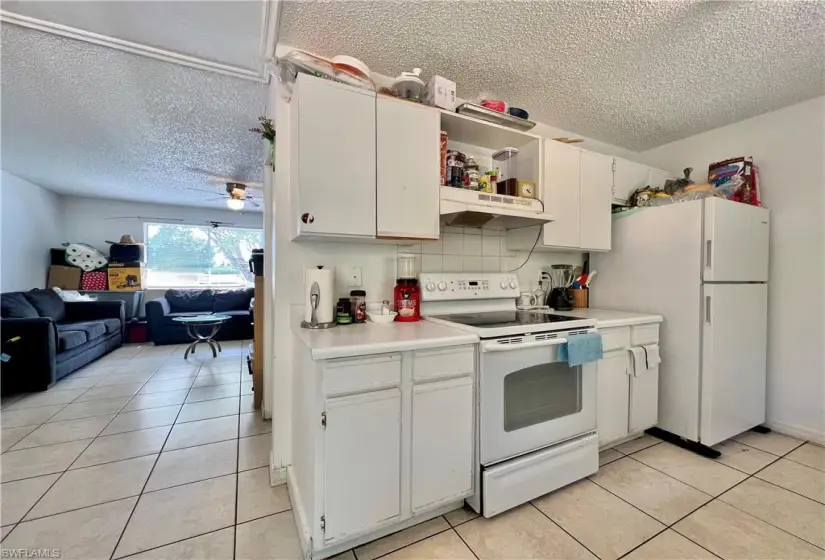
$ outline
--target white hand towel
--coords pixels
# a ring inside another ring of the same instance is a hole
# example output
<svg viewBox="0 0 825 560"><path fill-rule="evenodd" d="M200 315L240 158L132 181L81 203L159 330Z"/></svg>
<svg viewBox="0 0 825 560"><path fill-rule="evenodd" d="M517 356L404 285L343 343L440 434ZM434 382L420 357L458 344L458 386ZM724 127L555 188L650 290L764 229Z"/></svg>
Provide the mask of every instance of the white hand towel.
<svg viewBox="0 0 825 560"><path fill-rule="evenodd" d="M631 366L629 369L629 373L637 377L645 372L647 369L645 353L643 347L632 347L628 349L630 356Z"/></svg>
<svg viewBox="0 0 825 560"><path fill-rule="evenodd" d="M658 344L652 344L650 345L643 345L643 349L645 350L646 354L646 359L648 370L657 367L661 362Z"/></svg>

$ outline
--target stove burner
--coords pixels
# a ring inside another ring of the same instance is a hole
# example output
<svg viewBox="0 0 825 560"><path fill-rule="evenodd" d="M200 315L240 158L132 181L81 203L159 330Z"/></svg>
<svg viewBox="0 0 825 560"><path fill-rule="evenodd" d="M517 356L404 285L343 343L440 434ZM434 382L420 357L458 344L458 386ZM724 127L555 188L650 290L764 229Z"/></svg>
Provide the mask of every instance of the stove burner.
<svg viewBox="0 0 825 560"><path fill-rule="evenodd" d="M576 318L531 311L502 311L498 312L469 313L433 316L438 319L464 325L481 328L495 328L524 325L536 325L581 320Z"/></svg>

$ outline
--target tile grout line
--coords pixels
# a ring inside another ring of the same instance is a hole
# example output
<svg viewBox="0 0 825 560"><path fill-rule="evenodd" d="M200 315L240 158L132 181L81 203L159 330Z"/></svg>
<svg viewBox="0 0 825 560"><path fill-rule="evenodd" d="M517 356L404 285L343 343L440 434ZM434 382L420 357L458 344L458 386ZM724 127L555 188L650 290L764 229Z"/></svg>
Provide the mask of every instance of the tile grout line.
<svg viewBox="0 0 825 560"><path fill-rule="evenodd" d="M759 518L750 513L719 499L723 495L729 492L738 486L745 483L752 478L759 478L755 476L776 462L775 460L749 475L746 478L732 486L720 494L693 511L679 519L668 527L691 542L706 550L709 550L688 536L681 533L675 526L679 522L711 503L717 501L733 508L740 512L779 530L794 538L798 539L811 545L818 549L822 550L821 548L808 541L772 524L769 522ZM781 456L776 460L783 458L788 454L802 445L808 442L804 441L801 444L796 446ZM714 554L712 551L708 551Z"/></svg>
<svg viewBox="0 0 825 560"><path fill-rule="evenodd" d="M174 427L174 423L173 423L163 442L147 477L144 483L138 498L135 502L115 544L109 557L109 560L113 560L114 556L137 508L139 504L151 477ZM176 420L182 410L182 405L176 416ZM168 358L161 363L161 367L168 359ZM189 390L191 392L191 386Z"/></svg>
<svg viewBox="0 0 825 560"><path fill-rule="evenodd" d="M602 558L594 552L588 547L573 535L564 528L561 524L554 521L550 516L535 505L531 499L528 503L549 521L563 532L566 534L586 550L592 554L595 558Z"/></svg>
<svg viewBox="0 0 825 560"><path fill-rule="evenodd" d="M431 538L449 531L453 529L447 521L443 519L447 526L447 528L440 530L399 547L382 554L372 559L373 560L378 560L394 553ZM407 528L374 540L351 549L356 560L360 560L356 551L356 549L390 536L397 534L405 530L436 519L439 517L443 518L445 516L441 515ZM343 551L341 554L345 553L347 551Z"/></svg>
<svg viewBox="0 0 825 560"><path fill-rule="evenodd" d="M634 548L621 557L623 557L642 546L646 543L664 532L669 529L673 530L690 541L711 553L715 555L716 554L707 549L699 543L688 537L679 532L673 527L678 523L694 513L698 511L712 502L716 500L724 494L743 483L752 478L757 474L768 467L773 464L780 459L785 457L783 456L778 456L775 460L761 468L752 474L749 474L734 468L735 467L729 467L739 472L748 475L744 479L735 484L721 493L717 496L711 496L710 494L711 499L705 502L701 505L686 514L682 516L671 524L665 524L665 528L657 533L646 539ZM658 472L663 475L675 480L708 496L709 494L683 481L657 469L631 456L652 447L664 442L660 442L650 446L633 452L615 460L610 463L615 462L625 457L629 457L636 462L646 466ZM649 514L645 512L638 507L621 497L614 493L610 490L594 481L589 477L586 478L601 488L623 501L627 503L639 511L647 515L655 520L660 523L662 522L654 518ZM730 506L740 511L755 518L756 520L764 521L742 510L740 510L734 506ZM800 447L807 442L804 442L785 453L785 455ZM787 533L794 537L799 538L805 542L809 542L803 539L785 531ZM729 466L714 460L708 459L724 466ZM732 505L720 500L719 501L728 505ZM776 527L768 522L765 522L766 524ZM777 527L775 528L782 530L781 528ZM772 453L766 452L772 455Z"/></svg>
<svg viewBox="0 0 825 560"><path fill-rule="evenodd" d="M239 496L239 485L240 451L240 397L238 397L238 408L236 432L237 436L236 441L236 452L235 475L235 496L234 519L232 535L232 558L235 560L237 553L237 530L238 518ZM290 510L291 508L291 500L290 502Z"/></svg>
<svg viewBox="0 0 825 560"><path fill-rule="evenodd" d="M460 534L456 529L456 527L451 526L450 528L458 537L464 544L471 553L476 559L477 560L481 560L472 548ZM452 525L449 522L448 520L448 525Z"/></svg>
<svg viewBox="0 0 825 560"><path fill-rule="evenodd" d="M71 466L92 444L96 440L98 436L94 436L83 449L67 467L63 470L49 487L32 505L20 519L20 520L6 536L7 536L16 530L17 526L24 522L27 515L29 515L37 505L46 495L62 478L69 470ZM114 415L101 430L101 433L114 419ZM71 442L63 442L67 444Z"/></svg>

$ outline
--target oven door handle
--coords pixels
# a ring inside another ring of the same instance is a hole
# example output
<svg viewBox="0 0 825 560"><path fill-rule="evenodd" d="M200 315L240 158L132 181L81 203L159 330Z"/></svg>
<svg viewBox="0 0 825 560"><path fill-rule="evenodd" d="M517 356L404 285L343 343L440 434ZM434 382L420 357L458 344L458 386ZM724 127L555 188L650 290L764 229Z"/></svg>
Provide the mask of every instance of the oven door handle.
<svg viewBox="0 0 825 560"><path fill-rule="evenodd" d="M568 343L567 338L561 338L556 338L540 341L510 344L486 343L482 344L481 348L482 352L495 352L512 351L533 348L555 346Z"/></svg>

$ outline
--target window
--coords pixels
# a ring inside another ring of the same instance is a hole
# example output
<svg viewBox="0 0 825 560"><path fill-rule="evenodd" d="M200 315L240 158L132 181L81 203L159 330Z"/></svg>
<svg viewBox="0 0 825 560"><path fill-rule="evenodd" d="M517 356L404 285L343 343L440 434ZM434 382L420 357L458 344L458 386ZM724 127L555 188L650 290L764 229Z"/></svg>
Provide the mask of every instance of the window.
<svg viewBox="0 0 825 560"><path fill-rule="evenodd" d="M183 225L179 224L145 223L145 230L147 270L145 283L147 288L193 288L197 287L226 288L251 286L254 280L248 262L253 248L263 247L263 231L258 229Z"/></svg>

